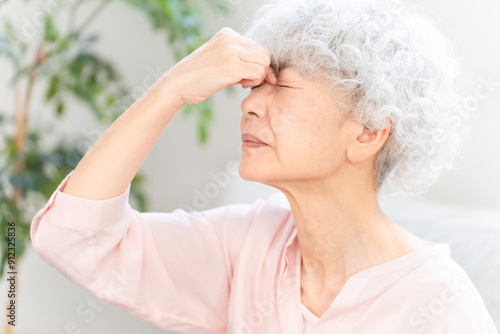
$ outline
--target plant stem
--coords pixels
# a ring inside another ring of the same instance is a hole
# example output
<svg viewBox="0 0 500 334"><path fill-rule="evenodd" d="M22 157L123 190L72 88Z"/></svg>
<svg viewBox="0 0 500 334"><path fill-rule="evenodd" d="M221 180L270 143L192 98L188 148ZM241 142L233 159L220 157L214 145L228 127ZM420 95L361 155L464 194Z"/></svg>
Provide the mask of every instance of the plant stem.
<svg viewBox="0 0 500 334"><path fill-rule="evenodd" d="M77 29L77 31L81 32L85 29L86 29L89 24L104 10L106 6L107 6L112 2L109 0L102 0L100 4L94 9L84 21Z"/></svg>
<svg viewBox="0 0 500 334"><path fill-rule="evenodd" d="M37 75L36 69L39 62L38 57L35 66L30 70L28 84L24 104L21 106L19 94L20 95L19 87L17 85L15 103L16 104L15 111L16 134L15 143L16 159L15 157L14 172L16 174L20 174L24 166L24 144L26 139L28 116L33 90ZM18 203L21 198L21 191L15 187L13 197L14 203ZM41 45L38 49L40 54Z"/></svg>
<svg viewBox="0 0 500 334"><path fill-rule="evenodd" d="M74 29L75 19L77 12L79 8L82 3L82 0L76 0L74 4L70 7L69 13L68 24L67 31L68 29L68 35L71 34Z"/></svg>

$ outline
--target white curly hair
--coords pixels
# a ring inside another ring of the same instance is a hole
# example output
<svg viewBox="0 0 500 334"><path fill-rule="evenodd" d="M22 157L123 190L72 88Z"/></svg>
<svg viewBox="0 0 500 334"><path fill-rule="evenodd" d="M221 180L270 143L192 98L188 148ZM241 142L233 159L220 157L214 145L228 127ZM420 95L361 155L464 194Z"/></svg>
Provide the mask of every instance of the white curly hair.
<svg viewBox="0 0 500 334"><path fill-rule="evenodd" d="M293 67L306 78L320 78L339 91L349 96L348 112L354 113L356 121L374 130L387 128L386 117L390 120L390 135L378 157L375 174L378 190L384 185L392 194L417 195L424 193L437 180L444 170L454 168L452 164L469 130L468 119L474 111L464 105L464 93L460 65L449 42L428 19L410 6L399 1L353 0L275 0L267 3L258 9L244 35L269 48L272 52L272 66L276 73L286 67Z"/></svg>

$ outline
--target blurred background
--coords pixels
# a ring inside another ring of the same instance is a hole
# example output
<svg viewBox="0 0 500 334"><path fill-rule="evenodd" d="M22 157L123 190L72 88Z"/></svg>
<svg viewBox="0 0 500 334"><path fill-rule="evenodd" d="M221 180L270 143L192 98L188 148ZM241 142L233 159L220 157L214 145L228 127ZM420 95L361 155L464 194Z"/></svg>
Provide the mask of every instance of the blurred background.
<svg viewBox="0 0 500 334"><path fill-rule="evenodd" d="M132 1L105 1L49 0L38 1L0 0L0 143L2 179L0 191L2 228L7 220L18 220L19 239L26 241L17 252L25 252L17 261L19 271L16 333L160 333L164 331L129 315L109 304L95 310L92 317L83 316L79 310L90 306L97 299L68 280L38 258L29 244L27 223L44 204L61 179L71 170L109 124L180 58L226 25L242 34L262 0ZM500 42L498 38L500 3L495 0L480 0L473 2L462 0L410 1L431 17L453 42L475 87L468 101L479 108L479 116L472 121L472 133L458 162L459 169L447 173L429 192L418 199L383 199L384 206L403 221L409 212L422 214L429 222L442 217L468 217L467 225L489 226L494 233L482 230L483 234L500 242L500 230L492 225L500 225L500 151L498 129L500 121ZM207 103L181 112L174 118L141 167L141 177L134 181L133 208L150 211L172 211L179 207L188 210L202 210L225 204L251 202L257 198L267 198L276 189L243 180L232 172L231 166L240 159L240 103L249 91L236 86L218 93ZM24 158L16 152L22 120L13 118L15 113L27 116ZM497 283L484 283L484 287L478 288L482 294L500 290ZM7 287L4 276L0 284L0 304L7 301ZM489 282L499 282L500 262L494 262L496 276ZM42 71L34 76L33 67L23 65L22 58ZM230 182L220 182L220 175L229 175ZM497 312L492 300L488 302L491 312ZM77 28L83 28L81 33L70 35ZM473 217L482 217L483 225ZM62 63L67 73L63 76Z"/></svg>

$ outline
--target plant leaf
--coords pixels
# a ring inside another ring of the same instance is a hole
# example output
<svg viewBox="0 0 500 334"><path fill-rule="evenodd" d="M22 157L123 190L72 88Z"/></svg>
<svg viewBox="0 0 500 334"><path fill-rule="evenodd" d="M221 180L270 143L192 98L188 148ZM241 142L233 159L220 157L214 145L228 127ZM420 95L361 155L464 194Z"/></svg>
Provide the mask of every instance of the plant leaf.
<svg viewBox="0 0 500 334"><path fill-rule="evenodd" d="M57 27L54 22L52 16L48 14L46 14L44 18L45 25L44 34L44 40L48 42L55 42L59 37L59 33Z"/></svg>
<svg viewBox="0 0 500 334"><path fill-rule="evenodd" d="M47 101L51 100L56 94L58 91L60 80L60 79L59 75L55 74L49 79L49 83L45 98L46 98Z"/></svg>
<svg viewBox="0 0 500 334"><path fill-rule="evenodd" d="M56 115L58 116L62 116L64 114L64 110L65 106L63 102L61 101L59 101L56 108Z"/></svg>

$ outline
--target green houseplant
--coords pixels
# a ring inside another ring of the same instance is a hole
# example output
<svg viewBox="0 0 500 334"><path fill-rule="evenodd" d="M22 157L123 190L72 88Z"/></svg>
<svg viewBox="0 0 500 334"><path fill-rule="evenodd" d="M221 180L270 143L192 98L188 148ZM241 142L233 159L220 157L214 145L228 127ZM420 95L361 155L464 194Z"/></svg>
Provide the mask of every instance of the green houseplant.
<svg viewBox="0 0 500 334"><path fill-rule="evenodd" d="M8 62L14 73L8 82L14 93L14 104L10 113L0 109L0 278L8 271L14 271L16 262L22 256L29 237L29 230L32 214L26 208L40 208L61 181L78 163L85 153L78 144L85 139L81 137L61 138L54 143L49 143L51 131L43 124L34 125L29 122L34 97L33 92L36 83L43 82L46 89L44 93L45 104L35 101L56 116L64 116L69 99L76 99L83 103L103 127L111 124L123 111L123 102L130 98L130 93L111 60L105 59L94 51L93 47L98 41L98 36L85 32L93 21L113 2L121 2L135 9L157 30L166 34L166 41L178 61L211 38L212 32L206 23L203 14L208 8L215 13L227 14L232 6L222 0L54 0L50 2L39 3L40 25L24 31L9 18L0 18L0 60ZM210 99L198 105L185 106L184 113L195 114L200 143L206 142L212 115ZM147 199L141 187L144 177L140 172L132 181L131 196L141 211L147 210ZM95 6L87 17L81 17L81 6ZM13 255L12 233L7 232L15 222L15 255ZM57 19L63 15L67 16L67 26L60 26ZM0 14L5 4L16 0L0 0ZM33 35L26 38L27 32Z"/></svg>

